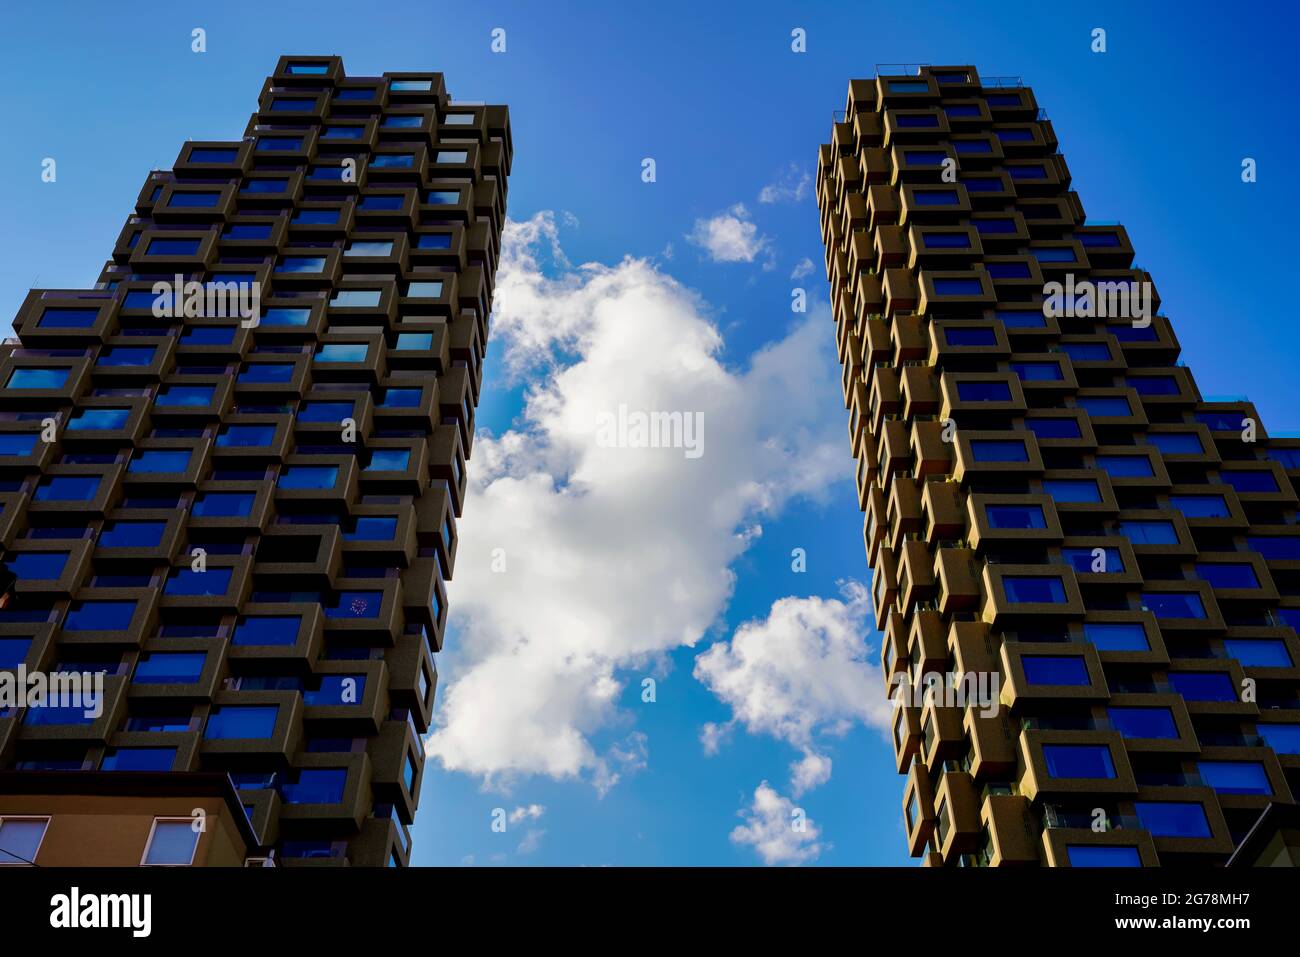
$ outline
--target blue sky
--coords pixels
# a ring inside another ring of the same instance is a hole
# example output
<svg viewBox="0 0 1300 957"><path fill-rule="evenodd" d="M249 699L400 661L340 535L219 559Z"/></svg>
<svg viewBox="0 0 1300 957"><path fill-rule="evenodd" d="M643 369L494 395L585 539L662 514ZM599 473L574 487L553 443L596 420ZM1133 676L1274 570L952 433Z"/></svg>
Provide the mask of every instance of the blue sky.
<svg viewBox="0 0 1300 957"><path fill-rule="evenodd" d="M517 223L488 366L458 573L449 590L456 619L440 664L444 691L461 695L429 766L415 835L417 864L906 864L900 832L901 779L871 713L881 689L874 669L855 703L825 672L851 674L877 640L840 582L867 580L838 380L824 368L832 337L815 200L808 179L850 78L872 76L878 62L974 63L984 75L1022 75L1052 119L1085 208L1094 219L1121 219L1158 287L1203 394L1250 394L1273 434L1300 428L1291 397L1297 326L1273 290L1290 268L1297 197L1289 165L1297 150L1288 72L1295 13L1201 3L978 4L622 4L230 3L51 3L0 12L1 153L0 312L10 321L28 288L91 285L151 167L169 167L184 140L237 138L279 54L340 54L350 75L440 69L455 99L509 103L516 151L508 211ZM618 392L621 377L631 397L688 400L704 417L709 451L696 463L593 454L574 432ZM586 527L558 558L534 544L549 521ZM810 753L834 766L796 796L789 765ZM787 800L804 809L814 826L798 838L762 829L788 816ZM516 570L493 580L480 568L500 541ZM705 754L702 729L737 719L714 754ZM628 331L654 377L627 374ZM792 286L808 288L811 318L789 311ZM493 808L516 811L504 834L491 830ZM1107 53L1089 52L1092 28L1107 29ZM1259 182L1241 183L1242 158L1257 159ZM40 182L42 158L58 160L57 183ZM207 53L190 52L192 28L207 30ZM807 53L791 52L790 31L807 30ZM657 701L640 701L644 676L657 678ZM807 572L791 571L791 549L806 549ZM490 52L491 30L505 29L506 52ZM643 158L655 158L656 182L641 181ZM774 653L801 636L806 656ZM564 663L533 656L553 643ZM840 630L858 620L856 651ZM753 840L732 840L737 825L753 827ZM519 692L537 674L535 701Z"/></svg>

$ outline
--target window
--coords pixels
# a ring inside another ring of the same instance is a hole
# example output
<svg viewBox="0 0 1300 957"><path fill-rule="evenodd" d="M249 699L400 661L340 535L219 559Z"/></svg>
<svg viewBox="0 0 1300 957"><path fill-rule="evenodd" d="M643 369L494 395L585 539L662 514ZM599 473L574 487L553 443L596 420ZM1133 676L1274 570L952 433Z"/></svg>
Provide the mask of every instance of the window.
<svg viewBox="0 0 1300 957"><path fill-rule="evenodd" d="M216 148L192 147L188 159L191 163L231 163L235 161L237 156L237 150L233 148Z"/></svg>
<svg viewBox="0 0 1300 957"><path fill-rule="evenodd" d="M1235 702L1239 700L1236 690L1229 675L1223 672L1170 672L1169 681L1174 690L1189 701L1226 702Z"/></svg>
<svg viewBox="0 0 1300 957"><path fill-rule="evenodd" d="M201 241L197 239L168 239L152 238L145 252L146 256L176 255L183 256L194 256L198 254Z"/></svg>
<svg viewBox="0 0 1300 957"><path fill-rule="evenodd" d="M254 363L248 365L240 374L237 381L241 383L272 384L286 384L292 381L295 368L294 364L264 363Z"/></svg>
<svg viewBox="0 0 1300 957"><path fill-rule="evenodd" d="M1072 418L1027 418L1025 422L1026 426L1038 439L1062 439L1081 438L1082 434L1078 421Z"/></svg>
<svg viewBox="0 0 1300 957"><path fill-rule="evenodd" d="M135 747L133 748L108 748L100 764L100 770L111 771L171 771L174 767L177 748L155 748Z"/></svg>
<svg viewBox="0 0 1300 957"><path fill-rule="evenodd" d="M1125 845L1086 845L1066 845L1066 853L1071 867L1141 867L1141 858L1137 847Z"/></svg>
<svg viewBox="0 0 1300 957"><path fill-rule="evenodd" d="M1023 440L987 440L975 439L970 442L971 453L974 461L986 463L1007 462L1029 462L1029 456Z"/></svg>
<svg viewBox="0 0 1300 957"><path fill-rule="evenodd" d="M188 468L191 455L190 450L144 450L136 449L127 471L131 473L184 473Z"/></svg>
<svg viewBox="0 0 1300 957"><path fill-rule="evenodd" d="M1282 561L1300 561L1300 536L1249 536L1247 540L1249 548L1257 552L1267 560Z"/></svg>
<svg viewBox="0 0 1300 957"><path fill-rule="evenodd" d="M233 635L232 644L236 646L275 646L292 645L296 643L301 623L300 616L249 616L240 618Z"/></svg>
<svg viewBox="0 0 1300 957"><path fill-rule="evenodd" d="M409 169L414 167L414 156L410 154L378 154L373 157L368 165L372 168L402 168Z"/></svg>
<svg viewBox="0 0 1300 957"><path fill-rule="evenodd" d="M1132 412L1127 399L1122 397L1080 397L1075 398L1078 407L1085 410L1090 416L1107 417L1131 417Z"/></svg>
<svg viewBox="0 0 1300 957"><path fill-rule="evenodd" d="M1151 611L1158 618L1181 618L1204 619L1208 617L1200 596L1193 592L1160 593L1142 592L1143 607Z"/></svg>
<svg viewBox="0 0 1300 957"><path fill-rule="evenodd" d="M1065 561L1078 573L1090 574L1094 573L1119 574L1125 572L1125 566L1119 550L1115 548L1103 548L1103 556L1094 555L1096 549L1091 547L1069 547L1061 549ZM1098 572L1094 567L1097 557L1103 557L1102 571Z"/></svg>
<svg viewBox="0 0 1300 957"><path fill-rule="evenodd" d="M1220 474L1223 481L1239 493L1275 493L1279 491L1275 477L1271 471L1238 471L1222 470Z"/></svg>
<svg viewBox="0 0 1300 957"><path fill-rule="evenodd" d="M203 737L210 740L253 739L267 739L273 736L279 711L278 706L221 706L212 708Z"/></svg>
<svg viewBox="0 0 1300 957"><path fill-rule="evenodd" d="M206 662L206 653L163 652L163 653L142 654L137 663L133 679L135 684L191 684L199 680Z"/></svg>
<svg viewBox="0 0 1300 957"><path fill-rule="evenodd" d="M352 417L353 407L352 402L325 402L318 401L305 403L299 410L298 421L304 423L340 423L345 418Z"/></svg>
<svg viewBox="0 0 1300 957"><path fill-rule="evenodd" d="M1065 247L1032 248L1030 252L1038 262L1059 263L1072 263L1076 261L1076 256L1072 248Z"/></svg>
<svg viewBox="0 0 1300 957"><path fill-rule="evenodd" d="M309 322L311 315L311 309L305 308L269 307L263 311L261 323L268 326L280 326L305 327Z"/></svg>
<svg viewBox="0 0 1300 957"><path fill-rule="evenodd" d="M1036 312L1016 310L998 310L995 316L1009 328L1046 328L1046 320L1041 312Z"/></svg>
<svg viewBox="0 0 1300 957"><path fill-rule="evenodd" d="M1259 588L1260 584L1253 566L1247 563L1196 563L1196 575L1202 580L1209 582L1214 588L1235 589L1250 589Z"/></svg>
<svg viewBox="0 0 1300 957"><path fill-rule="evenodd" d="M1284 642L1279 640L1265 640L1224 639L1225 648L1230 656L1237 659L1244 667L1268 667L1289 668L1295 666Z"/></svg>
<svg viewBox="0 0 1300 957"><path fill-rule="evenodd" d="M34 864L50 821L49 817L6 817L0 818L0 865L27 865Z"/></svg>
<svg viewBox="0 0 1300 957"><path fill-rule="evenodd" d="M236 329L232 326L188 326L181 338L181 344L189 346L227 345L232 344Z"/></svg>
<svg viewBox="0 0 1300 957"><path fill-rule="evenodd" d="M417 239L416 248L421 249L451 249L451 234L447 233L433 233L431 234L420 234Z"/></svg>
<svg viewBox="0 0 1300 957"><path fill-rule="evenodd" d="M164 589L164 594L170 596L205 597L223 596L227 593L233 574L233 568L208 568L204 571L196 571L189 565L178 568L173 568Z"/></svg>
<svg viewBox="0 0 1300 957"><path fill-rule="evenodd" d="M303 140L297 137L260 137L257 142L256 151L295 151L301 149ZM250 238L261 238L259 237L246 237Z"/></svg>
<svg viewBox="0 0 1300 957"><path fill-rule="evenodd" d="M1104 343L1065 343L1060 345L1060 349L1075 362L1083 362L1096 361L1105 362L1111 360L1110 349Z"/></svg>
<svg viewBox="0 0 1300 957"><path fill-rule="evenodd" d="M936 166L941 165L948 156L947 152L940 150L935 151L927 150L908 150L904 152L905 162L910 166L931 165ZM954 248L944 243L941 238L947 234L939 234L932 236L927 236L925 242L926 248ZM969 248L969 239L964 245L954 247L957 248ZM941 241L930 243L931 237ZM900 117L900 126L904 125L901 121Z"/></svg>
<svg viewBox="0 0 1300 957"><path fill-rule="evenodd" d="M1044 744L1042 749L1048 773L1051 778L1069 778L1112 779L1117 777L1109 747L1102 745L1064 745Z"/></svg>
<svg viewBox="0 0 1300 957"><path fill-rule="evenodd" d="M282 258L276 268L278 272L291 273L319 273L324 270L326 262L325 257L311 257L287 256Z"/></svg>
<svg viewBox="0 0 1300 957"><path fill-rule="evenodd" d="M1002 579L1003 589L1009 603L1043 603L1064 604L1067 600L1062 580L1056 577L1036 576L1004 576Z"/></svg>
<svg viewBox="0 0 1300 957"><path fill-rule="evenodd" d="M1245 427L1245 418L1242 412L1196 412L1193 417L1197 422L1204 425L1211 431L1238 432Z"/></svg>
<svg viewBox="0 0 1300 957"><path fill-rule="evenodd" d="M0 669L8 670L17 668L19 664L25 662L33 640L29 638L0 638Z"/></svg>
<svg viewBox="0 0 1300 957"><path fill-rule="evenodd" d="M311 112L316 104L313 98L290 98L280 97L271 102L271 111L284 112Z"/></svg>
<svg viewBox="0 0 1300 957"><path fill-rule="evenodd" d="M433 349L433 333L402 333L397 336L395 348L400 351L424 351Z"/></svg>
<svg viewBox="0 0 1300 957"><path fill-rule="evenodd" d="M974 221L977 231L982 234L1013 234L1017 232L1017 228L1015 220L1007 218L983 219Z"/></svg>
<svg viewBox="0 0 1300 957"><path fill-rule="evenodd" d="M1274 724L1258 723L1256 726L1257 732L1264 740L1269 747L1279 754L1300 754L1300 724Z"/></svg>
<svg viewBox="0 0 1300 957"><path fill-rule="evenodd" d="M294 466L283 469L277 482L277 487L289 490L331 490L336 485L338 477L338 466Z"/></svg>
<svg viewBox="0 0 1300 957"><path fill-rule="evenodd" d="M155 818L141 864L143 866L190 866L193 862L201 832L195 830L193 819L187 818L170 819Z"/></svg>
<svg viewBox="0 0 1300 957"><path fill-rule="evenodd" d="M1117 652L1145 652L1151 649L1143 626L1137 622L1117 622L1113 623L1085 622L1083 626L1085 638L1100 651Z"/></svg>
<svg viewBox="0 0 1300 957"><path fill-rule="evenodd" d="M358 208L362 210L391 211L402 209L405 203L405 197L398 195L369 195L362 198Z"/></svg>
<svg viewBox="0 0 1300 957"><path fill-rule="evenodd" d="M380 290L367 290L345 289L336 291L330 301L331 307L368 308L379 307L381 296Z"/></svg>
<svg viewBox="0 0 1300 957"><path fill-rule="evenodd" d="M1026 681L1030 685L1069 686L1087 686L1092 683L1088 673L1085 660L1080 656L1061 656L1027 655L1021 659Z"/></svg>
<svg viewBox="0 0 1300 957"><path fill-rule="evenodd" d="M442 164L462 164L467 162L468 158L468 152L463 150L438 150L435 155L435 162Z"/></svg>
<svg viewBox="0 0 1300 957"><path fill-rule="evenodd" d="M288 179L282 178L260 178L248 181L243 187L242 192L261 194L276 194L285 192L288 187Z"/></svg>
<svg viewBox="0 0 1300 957"><path fill-rule="evenodd" d="M1171 376L1131 376L1126 378L1126 384L1135 390L1139 395L1148 396L1160 396L1179 395L1181 391L1178 380Z"/></svg>
<svg viewBox="0 0 1300 957"><path fill-rule="evenodd" d="M104 526L97 543L98 548L153 548L159 546L167 523L159 521L108 521Z"/></svg>
<svg viewBox="0 0 1300 957"><path fill-rule="evenodd" d="M1098 455L1095 460L1097 466L1113 478L1145 478L1154 477L1154 471L1149 458L1142 456L1114 455Z"/></svg>
<svg viewBox="0 0 1300 957"><path fill-rule="evenodd" d="M356 518L353 531L343 533L343 540L348 541L391 541L396 534L397 521L396 517L372 516L366 516Z"/></svg>
<svg viewBox="0 0 1300 957"><path fill-rule="evenodd" d="M355 591L344 591L339 593L333 605L324 607L326 618L340 619L355 618L379 618L382 602L383 592Z"/></svg>
<svg viewBox="0 0 1300 957"><path fill-rule="evenodd" d="M418 388L390 388L384 390L379 406L385 408L418 408L422 391Z"/></svg>
<svg viewBox="0 0 1300 957"><path fill-rule="evenodd" d="M288 804L334 804L342 801L347 776L345 768L313 768L311 769L294 769L290 771L280 789L282 800Z"/></svg>
<svg viewBox="0 0 1300 957"><path fill-rule="evenodd" d="M1208 761L1203 760L1198 762L1198 770L1204 782L1220 794L1257 795L1272 795L1273 791L1263 765L1256 762Z"/></svg>
<svg viewBox="0 0 1300 957"><path fill-rule="evenodd" d="M384 449L372 451L369 464L364 468L368 471L405 471L409 465L410 450L405 449Z"/></svg>
<svg viewBox="0 0 1300 957"><path fill-rule="evenodd" d="M440 298L443 290L443 283L438 281L409 282L405 295L409 298Z"/></svg>
<svg viewBox="0 0 1300 957"><path fill-rule="evenodd" d="M37 436L33 433L0 433L0 456L25 456L30 455L35 447Z"/></svg>
<svg viewBox="0 0 1300 957"><path fill-rule="evenodd" d="M86 408L75 411L67 427L71 430L117 430L125 428L128 421L131 410L122 408Z"/></svg>
<svg viewBox="0 0 1300 957"><path fill-rule="evenodd" d="M416 92L431 91L432 87L432 80L428 79L394 79L390 81L390 89L395 92L404 92L409 91Z"/></svg>
<svg viewBox="0 0 1300 957"><path fill-rule="evenodd" d="M936 295L980 295L983 291L983 286L979 279L936 279L932 281Z"/></svg>
<svg viewBox="0 0 1300 957"><path fill-rule="evenodd" d="M167 205L171 208L215 208L221 199L221 193L204 191L200 192L183 191L172 194Z"/></svg>
<svg viewBox="0 0 1300 957"><path fill-rule="evenodd" d="M417 114L411 115L385 115L381 125L386 128L421 128L424 122L424 117Z"/></svg>
<svg viewBox="0 0 1300 957"><path fill-rule="evenodd" d="M360 363L366 360L369 345L365 343L327 343L319 347L315 356L315 361L331 363Z"/></svg>
<svg viewBox="0 0 1300 957"><path fill-rule="evenodd" d="M991 152L991 144L986 140L981 139L979 140L957 140L952 143L956 152L970 154L986 154Z"/></svg>
<svg viewBox="0 0 1300 957"><path fill-rule="evenodd" d="M62 626L64 631L119 631L127 629L130 625L135 613L136 601L84 601L72 603Z"/></svg>
<svg viewBox="0 0 1300 957"><path fill-rule="evenodd" d="M1176 455L1199 455L1204 453L1199 437L1192 433L1151 433L1146 436L1146 441L1160 450L1162 454Z"/></svg>
<svg viewBox="0 0 1300 957"><path fill-rule="evenodd" d="M984 509L991 529L1045 529L1047 525L1042 507L1038 505L989 505Z"/></svg>
<svg viewBox="0 0 1300 957"><path fill-rule="evenodd" d="M195 499L192 514L197 517L247 517L251 511L255 497L253 492L211 492L201 494Z"/></svg>
<svg viewBox="0 0 1300 957"><path fill-rule="evenodd" d="M890 93L924 93L929 91L929 83L925 81L899 80L891 80L888 85Z"/></svg>
<svg viewBox="0 0 1300 957"><path fill-rule="evenodd" d="M1012 369L1022 381L1062 381L1064 377L1059 364L1055 362L1038 362L1020 363L1011 363Z"/></svg>
<svg viewBox="0 0 1300 957"><path fill-rule="evenodd" d="M1043 480L1043 490L1057 502L1064 503L1100 503L1102 499L1100 491L1096 482L1092 480Z"/></svg>
<svg viewBox="0 0 1300 957"><path fill-rule="evenodd" d="M956 327L948 327L945 331L945 338L948 345L953 346L995 346L997 342L996 332L992 329L985 327L968 328ZM941 234L947 236L952 234Z"/></svg>
<svg viewBox="0 0 1300 957"><path fill-rule="evenodd" d="M67 501L92 501L98 493L101 477L97 475L89 476L55 476L42 479L33 496L36 501L50 502Z"/></svg>
<svg viewBox="0 0 1300 957"><path fill-rule="evenodd" d="M63 368L19 368L12 371L5 387L9 389L58 389L63 387L66 383L70 370Z"/></svg>
<svg viewBox="0 0 1300 957"><path fill-rule="evenodd" d="M1119 533L1135 544L1148 545L1177 545L1179 540L1176 530L1172 522L1159 520L1142 521L1132 520L1119 522Z"/></svg>
<svg viewBox="0 0 1300 957"><path fill-rule="evenodd" d="M344 253L345 257L384 257L392 255L393 241L354 241L349 243Z"/></svg>
<svg viewBox="0 0 1300 957"><path fill-rule="evenodd" d="M366 681L365 675L324 675L319 677L319 683L317 687L304 690L303 695L304 703L313 706L333 706L359 704L363 698Z"/></svg>
<svg viewBox="0 0 1300 957"><path fill-rule="evenodd" d="M1006 171L1013 180L1033 180L1046 179L1047 175L1044 166L1006 166Z"/></svg>
<svg viewBox="0 0 1300 957"><path fill-rule="evenodd" d="M216 446L221 448L236 447L257 447L270 446L274 441L276 430L275 425L229 425L221 427L216 440Z"/></svg>
<svg viewBox="0 0 1300 957"><path fill-rule="evenodd" d="M1023 262L991 262L986 264L986 268L991 278L996 279L1013 279L1030 278L1032 274L1028 264Z"/></svg>
<svg viewBox="0 0 1300 957"><path fill-rule="evenodd" d="M958 381L957 386L958 399L962 401L1005 402L1011 401L1012 397L1010 386L1006 382Z"/></svg>
<svg viewBox="0 0 1300 957"><path fill-rule="evenodd" d="M949 206L958 204L958 193L954 190L944 190L929 189L914 191L912 195L916 206Z"/></svg>
<svg viewBox="0 0 1300 957"><path fill-rule="evenodd" d="M164 387L158 394L155 400L155 405L162 407L205 407L212 403L215 392L215 385L190 386L173 385Z"/></svg>
<svg viewBox="0 0 1300 957"><path fill-rule="evenodd" d="M87 329L93 326L98 316L98 310L93 308L71 308L45 307L37 323L38 328L45 329Z"/></svg>
<svg viewBox="0 0 1300 957"><path fill-rule="evenodd" d="M1190 802L1149 802L1137 801L1134 806L1141 826L1150 831L1154 837L1196 838L1211 837L1211 831L1202 804Z"/></svg>
<svg viewBox="0 0 1300 957"><path fill-rule="evenodd" d="M19 581L56 580L62 575L69 556L68 552L36 552L16 553L10 552L4 562Z"/></svg>
<svg viewBox="0 0 1300 957"><path fill-rule="evenodd" d="M102 349L95 363L96 367L141 367L150 365L153 361L156 351L155 347L122 347L107 347Z"/></svg>
<svg viewBox="0 0 1300 957"><path fill-rule="evenodd" d="M1125 738L1158 739L1177 739L1179 735L1171 710L1164 707L1110 707L1107 712L1111 725Z"/></svg>

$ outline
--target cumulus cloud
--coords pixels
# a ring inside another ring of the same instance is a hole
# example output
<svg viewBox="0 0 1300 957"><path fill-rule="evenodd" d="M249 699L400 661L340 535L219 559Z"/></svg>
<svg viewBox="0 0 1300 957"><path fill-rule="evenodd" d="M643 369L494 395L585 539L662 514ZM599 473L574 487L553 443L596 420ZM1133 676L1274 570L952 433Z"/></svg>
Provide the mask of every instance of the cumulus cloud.
<svg viewBox="0 0 1300 957"><path fill-rule="evenodd" d="M729 836L733 843L753 848L766 865L796 865L814 860L829 846L820 842L821 832L810 818L798 815L794 804L764 781L755 790L750 806L737 812L745 823L734 828Z"/></svg>
<svg viewBox="0 0 1300 957"><path fill-rule="evenodd" d="M810 258L804 256L796 265L791 274L791 279L798 280L803 278L811 274L815 268L814 264Z"/></svg>
<svg viewBox="0 0 1300 957"><path fill-rule="evenodd" d="M534 803L529 805L516 807L509 813L508 818L509 823L516 824L526 820L538 820L545 812L545 806Z"/></svg>
<svg viewBox="0 0 1300 957"><path fill-rule="evenodd" d="M774 182L764 186L759 193L759 202L765 204L802 201L811 191L812 177L808 170L800 168L798 164L792 162L778 177Z"/></svg>
<svg viewBox="0 0 1300 957"><path fill-rule="evenodd" d="M751 221L749 212L743 203L738 203L708 219L697 219L692 232L686 236L687 240L705 250L713 261L730 263L741 262L752 263L760 253L769 248L770 240L759 232L757 225Z"/></svg>
<svg viewBox="0 0 1300 957"><path fill-rule="evenodd" d="M865 637L869 630L870 598L866 588L856 581L842 584L843 599L784 597L773 603L766 618L740 624L729 641L719 641L696 657L694 675L734 712L730 724L740 723L749 733L770 735L803 751L803 758L792 766L792 788L797 795L830 779L831 761L819 749L824 737L842 735L857 724L889 728L890 703L868 691L878 680L873 649ZM706 750L717 748L724 735L717 725L701 733Z"/></svg>
<svg viewBox="0 0 1300 957"><path fill-rule="evenodd" d="M587 780L603 791L648 761L648 743L618 704L626 669L651 666L679 647L695 645L724 611L734 585L730 565L761 532L761 523L794 495L818 496L843 473L835 359L824 307L736 369L718 359L723 343L705 302L645 259L566 266L554 215L543 213L505 228L494 310L494 348L504 349L506 368L526 388L524 410L508 432L476 436L454 580L448 586L453 620L447 649L440 657L440 701L426 751L447 769L477 775L487 787L506 788L522 774ZM623 404L633 410L693 413L703 422L703 455L688 459L679 449L618 447L596 441L600 420Z"/></svg>

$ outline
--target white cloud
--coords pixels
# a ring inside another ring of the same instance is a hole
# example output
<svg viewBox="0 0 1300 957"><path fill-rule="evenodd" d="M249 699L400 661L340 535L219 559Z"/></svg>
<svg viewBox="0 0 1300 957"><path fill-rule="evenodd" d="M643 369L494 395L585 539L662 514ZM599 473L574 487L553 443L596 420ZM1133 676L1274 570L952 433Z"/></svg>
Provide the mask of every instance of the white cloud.
<svg viewBox="0 0 1300 957"><path fill-rule="evenodd" d="M535 803L525 806L520 806L515 808L509 813L508 818L509 823L513 824L517 824L525 820L538 820L545 812L545 807Z"/></svg>
<svg viewBox="0 0 1300 957"><path fill-rule="evenodd" d="M525 410L506 434L476 436L454 580L448 586L453 619L447 650L440 657L440 699L426 751L446 768L479 776L488 787L507 787L520 775L581 778L604 790L648 761L648 743L618 706L624 669L648 667L681 646L693 646L719 618L734 587L730 565L761 532L761 522L794 495L819 496L843 471L836 368L825 308L816 309L786 337L753 355L744 369L727 368L718 358L723 342L704 301L644 259L567 267L553 214L542 213L505 229L493 321L495 348L503 348L510 374L527 383ZM598 419L622 403L632 409L693 412L704 418L703 456L689 460L677 449L604 448L595 442ZM493 549L503 549L505 572L492 572Z"/></svg>
<svg viewBox="0 0 1300 957"><path fill-rule="evenodd" d="M803 278L811 274L815 268L814 264L810 258L804 256L796 265L791 274L791 279L798 280Z"/></svg>
<svg viewBox="0 0 1300 957"><path fill-rule="evenodd" d="M843 734L858 723L887 729L890 717L889 701L870 692L879 680L874 652L864 637L869 630L870 599L865 587L855 581L842 584L843 600L787 597L773 603L766 619L744 622L728 641L719 641L696 657L694 675L734 711L730 724L740 723L752 734L766 734L790 744L804 752L801 760L792 766L792 787L797 795L830 779L830 759L818 751L821 738ZM712 745L715 749L723 736L716 727L702 735L707 750Z"/></svg>
<svg viewBox="0 0 1300 957"><path fill-rule="evenodd" d="M686 236L690 242L704 249L714 262L740 262L752 263L759 254L769 247L769 239L759 233L757 225L750 221L748 210L742 203L738 203L708 219L697 219L692 232Z"/></svg>
<svg viewBox="0 0 1300 957"><path fill-rule="evenodd" d="M738 812L745 822L731 830L730 839L737 844L750 846L767 865L795 865L815 860L828 846L820 842L821 833L811 818L803 817L801 823L795 812L796 806L763 781L756 789L750 806Z"/></svg>
<svg viewBox="0 0 1300 957"><path fill-rule="evenodd" d="M525 855L533 853L539 849L542 837L547 833L544 829L529 829L524 837L516 848L516 853L520 855Z"/></svg>
<svg viewBox="0 0 1300 957"><path fill-rule="evenodd" d="M805 169L801 169L798 164L792 162L778 177L775 182L765 185L761 190L758 198L760 203L769 204L783 202L797 202L802 200L809 194L812 183L811 174Z"/></svg>

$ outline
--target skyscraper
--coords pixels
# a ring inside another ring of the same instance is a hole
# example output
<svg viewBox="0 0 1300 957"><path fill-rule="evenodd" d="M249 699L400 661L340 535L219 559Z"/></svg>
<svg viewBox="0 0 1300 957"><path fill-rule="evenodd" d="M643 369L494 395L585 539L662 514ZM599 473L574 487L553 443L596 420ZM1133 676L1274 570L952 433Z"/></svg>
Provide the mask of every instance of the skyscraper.
<svg viewBox="0 0 1300 957"><path fill-rule="evenodd" d="M894 697L893 733L908 850L931 865L1166 865L1225 862L1269 803L1290 804L1300 771L1300 540L1294 482L1300 475L1300 439L1271 439L1245 397L1206 400L1179 359L1179 343L1122 224L1087 220L1051 123L1019 78L981 78L971 66L927 67L850 83L846 111L820 150L817 187L851 443L887 693Z"/></svg>
<svg viewBox="0 0 1300 957"><path fill-rule="evenodd" d="M272 856L281 864L405 865L424 766L421 737L429 725L447 610L444 585L454 566L512 151L507 107L453 102L437 72L347 78L338 57L282 57L241 138L184 144L172 170L151 172L94 290L32 290L19 312L0 366L0 543L17 583L0 617L0 669L8 669L10 701L0 700L0 863L229 863ZM47 681L76 675L100 690L91 706L33 695L33 676ZM216 820L231 806L241 808L247 820ZM187 827L196 805L208 819Z"/></svg>

